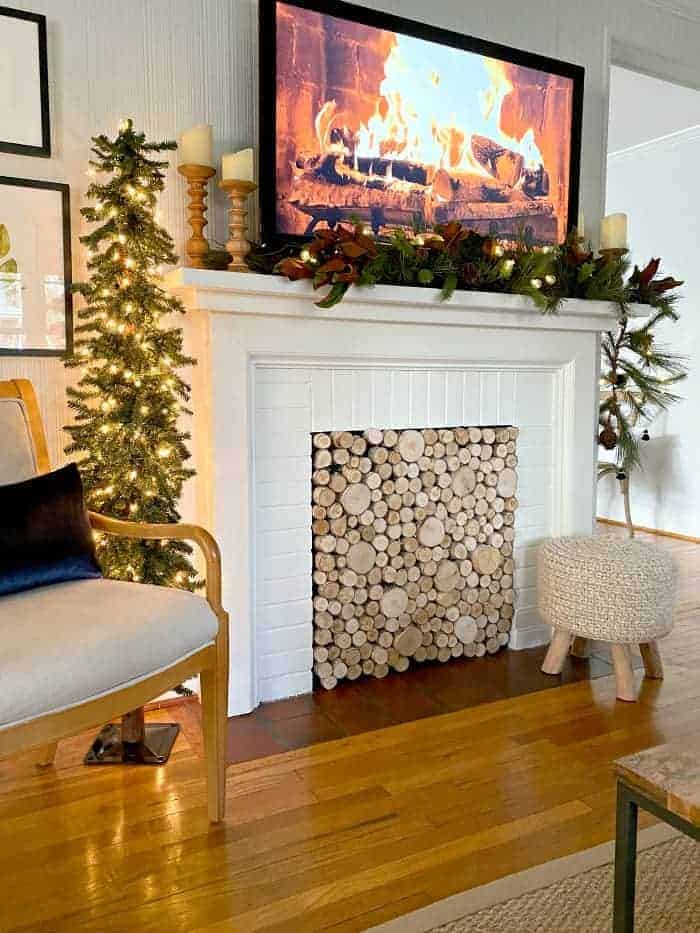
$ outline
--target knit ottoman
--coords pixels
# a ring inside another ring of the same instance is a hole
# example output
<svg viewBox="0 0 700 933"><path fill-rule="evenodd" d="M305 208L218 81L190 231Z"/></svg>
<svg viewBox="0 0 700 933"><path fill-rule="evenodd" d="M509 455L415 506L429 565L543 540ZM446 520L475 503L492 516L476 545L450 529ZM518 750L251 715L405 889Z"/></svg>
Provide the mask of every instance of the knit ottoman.
<svg viewBox="0 0 700 933"><path fill-rule="evenodd" d="M637 540L611 535L598 535L552 539L540 549L538 564L539 607L544 621L553 626L553 635L542 669L543 673L559 675L574 638L578 647L587 639L610 643L619 700L637 700L631 662L631 645L639 645L647 678L663 678L663 670L657 640L669 633L673 626L678 567L672 557L658 547Z"/></svg>

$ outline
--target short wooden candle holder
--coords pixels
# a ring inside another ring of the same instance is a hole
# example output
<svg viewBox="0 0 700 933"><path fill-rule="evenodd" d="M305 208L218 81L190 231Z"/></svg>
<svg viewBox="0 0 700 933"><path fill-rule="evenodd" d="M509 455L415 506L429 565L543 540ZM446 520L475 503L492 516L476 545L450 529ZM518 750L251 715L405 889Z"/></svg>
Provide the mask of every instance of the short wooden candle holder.
<svg viewBox="0 0 700 933"><path fill-rule="evenodd" d="M182 164L177 169L187 180L189 201L188 208L188 219L192 234L186 244L186 251L188 259L188 266L195 268L205 268L204 258L209 250L209 243L203 232L207 222L206 216L207 206L207 186L208 180L217 173L214 167L194 164Z"/></svg>
<svg viewBox="0 0 700 933"><path fill-rule="evenodd" d="M615 262L622 258L629 250L626 248L601 248L599 251L608 263Z"/></svg>
<svg viewBox="0 0 700 933"><path fill-rule="evenodd" d="M230 200L229 215L229 239L226 244L226 249L233 259L227 268L231 271L250 271L245 262L245 258L250 251L250 245L247 239L247 219L248 211L247 200L250 194L257 189L257 185L251 181L228 179L224 179L219 182L220 187L226 192Z"/></svg>

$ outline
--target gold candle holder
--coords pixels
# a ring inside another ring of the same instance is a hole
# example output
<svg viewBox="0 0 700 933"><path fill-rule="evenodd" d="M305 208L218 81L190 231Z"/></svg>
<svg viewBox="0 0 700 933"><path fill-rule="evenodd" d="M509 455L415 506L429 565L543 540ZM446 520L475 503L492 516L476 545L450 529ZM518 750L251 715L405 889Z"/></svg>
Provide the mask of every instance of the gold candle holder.
<svg viewBox="0 0 700 933"><path fill-rule="evenodd" d="M250 245L246 237L248 208L247 203L248 196L258 187L253 181L230 179L222 179L219 183L220 187L226 192L230 200L229 215L229 239L226 244L226 249L233 259L227 268L231 271L250 271L244 260L250 250Z"/></svg>
<svg viewBox="0 0 700 933"><path fill-rule="evenodd" d="M210 166L191 164L181 164L177 170L187 179L189 200L188 209L188 219L192 234L186 244L186 251L188 259L188 266L195 268L205 268L204 259L209 250L209 243L203 232L207 222L206 216L207 206L206 202L207 196L208 180L216 174L216 169Z"/></svg>

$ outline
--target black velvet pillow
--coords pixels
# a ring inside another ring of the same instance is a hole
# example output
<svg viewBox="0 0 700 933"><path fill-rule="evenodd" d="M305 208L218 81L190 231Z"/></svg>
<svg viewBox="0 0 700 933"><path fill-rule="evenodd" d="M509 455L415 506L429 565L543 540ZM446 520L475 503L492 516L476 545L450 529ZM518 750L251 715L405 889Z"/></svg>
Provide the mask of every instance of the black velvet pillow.
<svg viewBox="0 0 700 933"><path fill-rule="evenodd" d="M71 464L63 468L19 483L0 486L0 596L45 585L73 580L101 577L101 572L95 556L93 537L83 499L82 484L77 465Z"/></svg>

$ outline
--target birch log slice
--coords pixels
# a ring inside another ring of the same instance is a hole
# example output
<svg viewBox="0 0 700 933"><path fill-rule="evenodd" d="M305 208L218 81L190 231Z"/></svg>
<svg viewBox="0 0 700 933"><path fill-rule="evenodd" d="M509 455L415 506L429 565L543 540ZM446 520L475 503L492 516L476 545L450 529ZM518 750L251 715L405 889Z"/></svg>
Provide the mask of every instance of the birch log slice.
<svg viewBox="0 0 700 933"><path fill-rule="evenodd" d="M490 575L500 566L502 558L498 550L491 546L483 545L476 548L471 559L473 565L477 572L483 575Z"/></svg>
<svg viewBox="0 0 700 933"><path fill-rule="evenodd" d="M454 632L461 643L466 644L474 642L478 628L475 620L468 616L462 616L455 624Z"/></svg>
<svg viewBox="0 0 700 933"><path fill-rule="evenodd" d="M397 635L394 643L395 647L399 654L405 657L413 656L422 643L422 632L415 626L409 625Z"/></svg>
<svg viewBox="0 0 700 933"><path fill-rule="evenodd" d="M375 565L377 553L375 549L372 545L364 541L360 541L350 546L346 558L347 566L358 574L368 574Z"/></svg>
<svg viewBox="0 0 700 933"><path fill-rule="evenodd" d="M441 520L434 516L428 516L418 529L418 541L425 547L431 548L440 545L444 537L445 533L444 525Z"/></svg>
<svg viewBox="0 0 700 933"><path fill-rule="evenodd" d="M398 442L398 450L402 459L408 463L417 462L423 454L425 449L425 442L421 433L414 430L409 430L401 433Z"/></svg>
<svg viewBox="0 0 700 933"><path fill-rule="evenodd" d="M514 470L510 468L504 468L498 476L497 490L499 497L506 499L514 496L517 486L517 476Z"/></svg>
<svg viewBox="0 0 700 933"><path fill-rule="evenodd" d="M468 467L464 466L458 469L454 474L452 480L452 488L455 496L461 498L472 492L476 485L476 477L474 471Z"/></svg>
<svg viewBox="0 0 700 933"><path fill-rule="evenodd" d="M404 590L398 587L393 587L384 593L380 602L382 614L387 618L397 618L406 612L408 604L408 596Z"/></svg>
<svg viewBox="0 0 700 933"><path fill-rule="evenodd" d="M362 483L355 483L347 487L342 494L341 499L341 503L347 514L359 516L369 508L371 500L371 495L369 487Z"/></svg>
<svg viewBox="0 0 700 933"><path fill-rule="evenodd" d="M448 560L443 560L438 566L434 579L435 588L442 593L446 593L455 589L460 578L460 570L458 564Z"/></svg>

